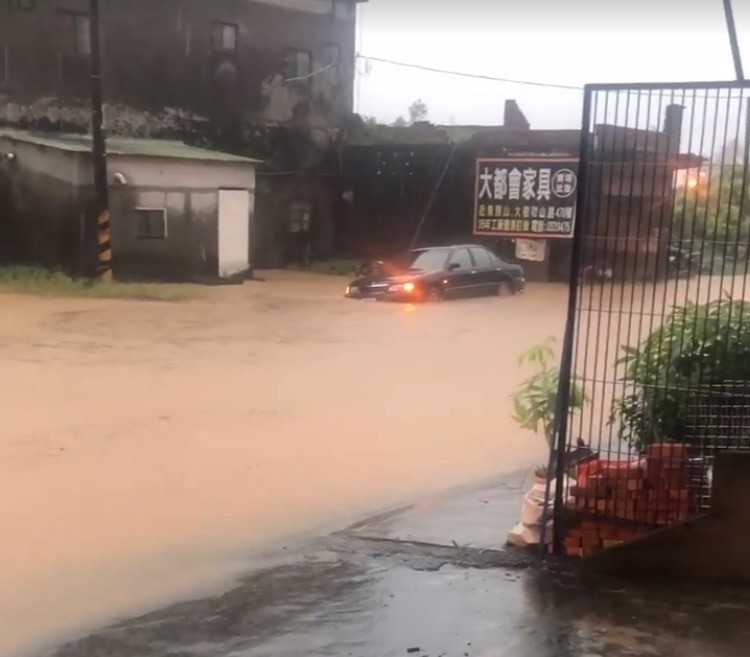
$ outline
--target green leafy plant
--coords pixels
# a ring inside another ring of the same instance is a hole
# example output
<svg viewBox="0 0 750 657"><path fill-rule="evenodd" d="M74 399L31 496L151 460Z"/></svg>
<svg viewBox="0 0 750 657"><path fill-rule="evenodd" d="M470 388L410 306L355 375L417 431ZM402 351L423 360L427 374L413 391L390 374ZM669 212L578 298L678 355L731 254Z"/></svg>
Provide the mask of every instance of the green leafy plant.
<svg viewBox="0 0 750 657"><path fill-rule="evenodd" d="M637 450L659 441L689 442L700 427L691 426L690 411L697 403L697 395L708 386L750 380L750 303L741 300L719 299L702 305L690 304L674 309L671 315L637 347L622 347L624 354L618 363L625 366L624 387L632 386L632 391L614 402L609 424L619 423L619 435Z"/></svg>
<svg viewBox="0 0 750 657"><path fill-rule="evenodd" d="M541 430L548 444L552 449L555 416L559 381L559 368L550 364L556 360L554 347L555 339L550 337L542 343L524 352L519 359L519 365L523 366L528 364L535 365L537 371L520 385L518 389L511 397L514 407L514 419L521 428L537 433ZM585 393L576 383L571 382L569 410L573 412L582 409L587 400Z"/></svg>

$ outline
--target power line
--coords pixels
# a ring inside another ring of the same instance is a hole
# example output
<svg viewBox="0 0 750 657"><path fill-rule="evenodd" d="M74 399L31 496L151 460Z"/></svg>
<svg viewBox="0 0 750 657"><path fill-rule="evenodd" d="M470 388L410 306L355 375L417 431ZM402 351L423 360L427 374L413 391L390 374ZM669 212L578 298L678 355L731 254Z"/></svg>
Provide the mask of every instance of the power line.
<svg viewBox="0 0 750 657"><path fill-rule="evenodd" d="M448 157L441 174L432 192L427 205L421 218L417 226L409 247L410 249L414 249L422 228L431 210L440 188L445 178L449 168L457 149L457 143L454 143Z"/></svg>
<svg viewBox="0 0 750 657"><path fill-rule="evenodd" d="M333 62L323 67L315 70L314 70L308 74L303 76L287 78L284 79L284 82L305 81L333 69L335 66L339 66L337 62Z"/></svg>
<svg viewBox="0 0 750 657"><path fill-rule="evenodd" d="M417 64L404 62L383 58L370 56L357 53L356 58L361 59L385 63L397 66L421 70L429 72L444 74L467 78L478 79L515 84L548 88L582 91L582 87L576 86L503 78L480 74L476 74L452 70L443 69Z"/></svg>

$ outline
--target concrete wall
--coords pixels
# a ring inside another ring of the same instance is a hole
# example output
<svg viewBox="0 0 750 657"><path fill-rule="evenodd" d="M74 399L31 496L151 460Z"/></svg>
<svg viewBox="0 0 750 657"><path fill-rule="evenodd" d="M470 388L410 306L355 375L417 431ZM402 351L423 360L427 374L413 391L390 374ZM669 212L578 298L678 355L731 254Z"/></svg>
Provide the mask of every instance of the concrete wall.
<svg viewBox="0 0 750 657"><path fill-rule="evenodd" d="M91 190L88 184L86 154L47 149L43 147L0 138L0 153L13 153L16 160L0 162L0 187L6 191L0 196L0 251L5 261L40 263L52 267L61 267L75 272L82 271L86 264L85 255L92 236L88 233L85 217L91 202Z"/></svg>
<svg viewBox="0 0 750 657"><path fill-rule="evenodd" d="M750 460L750 453L726 453L717 454L713 476L712 509L710 516L658 531L642 539L619 547L608 549L583 562L583 567L589 570L623 575L705 581L713 583L750 583Z"/></svg>
<svg viewBox="0 0 750 657"><path fill-rule="evenodd" d="M130 0L123 2L102 2L104 81L108 128L115 133L144 135L179 132L191 123L207 120L220 132L242 132L243 126L291 124L313 130L322 141L352 110L356 3L346 0ZM0 1L0 47L5 49L8 75L0 84L0 118L15 124L82 126L88 125L88 56L68 53L61 45L57 21L59 9L86 13L89 0L36 0L33 11L18 10L11 1ZM311 52L314 70L325 66L329 43L339 47L341 65L308 81L284 82L288 48ZM229 23L237 27L237 46L235 52L218 52L212 45L213 22Z"/></svg>

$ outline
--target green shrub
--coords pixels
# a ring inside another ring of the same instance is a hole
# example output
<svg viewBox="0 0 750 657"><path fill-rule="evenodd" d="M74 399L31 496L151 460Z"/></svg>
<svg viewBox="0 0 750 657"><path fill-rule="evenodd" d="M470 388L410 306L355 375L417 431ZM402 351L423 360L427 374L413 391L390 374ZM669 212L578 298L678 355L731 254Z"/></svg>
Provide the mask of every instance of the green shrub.
<svg viewBox="0 0 750 657"><path fill-rule="evenodd" d="M620 436L635 448L642 449L659 441L690 442L696 427L690 426L689 411L696 403L700 388L729 382L750 381L750 303L740 300L720 299L702 305L690 304L674 309L661 326L637 347L623 347L624 355L618 364L625 365L624 384L633 391L614 402L610 424L620 423Z"/></svg>

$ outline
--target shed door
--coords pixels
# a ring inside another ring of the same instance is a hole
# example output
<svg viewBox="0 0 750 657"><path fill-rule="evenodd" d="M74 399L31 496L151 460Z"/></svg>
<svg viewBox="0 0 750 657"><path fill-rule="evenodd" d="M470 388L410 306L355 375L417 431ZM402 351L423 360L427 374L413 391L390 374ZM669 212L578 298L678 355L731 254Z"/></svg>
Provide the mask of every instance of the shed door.
<svg viewBox="0 0 750 657"><path fill-rule="evenodd" d="M251 208L251 199L249 190L219 190L218 254L219 277L229 277L249 270L249 235Z"/></svg>

